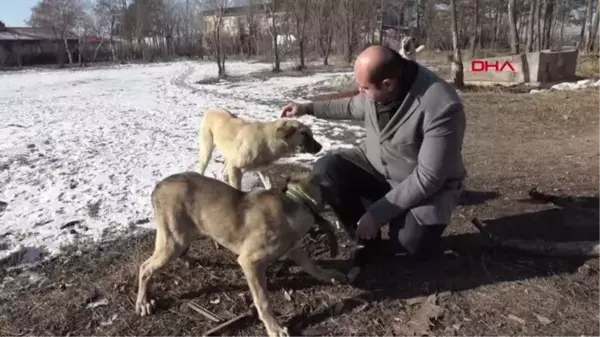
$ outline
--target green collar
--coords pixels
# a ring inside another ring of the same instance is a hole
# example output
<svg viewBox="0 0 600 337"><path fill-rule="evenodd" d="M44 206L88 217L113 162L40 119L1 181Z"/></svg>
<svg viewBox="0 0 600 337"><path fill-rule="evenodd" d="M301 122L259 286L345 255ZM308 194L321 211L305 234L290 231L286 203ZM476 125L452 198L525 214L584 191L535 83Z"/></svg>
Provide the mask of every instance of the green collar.
<svg viewBox="0 0 600 337"><path fill-rule="evenodd" d="M312 213L317 216L320 213L315 202L305 193L296 189L292 188L286 188L285 192L285 196L299 204L305 207Z"/></svg>

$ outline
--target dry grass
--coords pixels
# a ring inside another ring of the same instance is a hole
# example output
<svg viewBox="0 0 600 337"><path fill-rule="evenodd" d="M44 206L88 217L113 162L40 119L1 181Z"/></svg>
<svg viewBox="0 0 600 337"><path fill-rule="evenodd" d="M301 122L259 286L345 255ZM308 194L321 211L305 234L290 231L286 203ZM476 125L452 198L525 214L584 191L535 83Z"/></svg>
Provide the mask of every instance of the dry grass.
<svg viewBox="0 0 600 337"><path fill-rule="evenodd" d="M600 55L596 54L592 54L588 55L580 55L579 58L577 67L576 72L577 75L587 78L593 78L598 79L600 76L600 65L599 63Z"/></svg>
<svg viewBox="0 0 600 337"><path fill-rule="evenodd" d="M418 307L408 300L434 293L445 293L439 304L445 311L443 319L431 329L437 335L599 335L598 284L598 259L543 258L488 248L468 220L474 216L486 221L489 230L501 237L539 238L564 241L598 238L598 219L548 205L522 202L531 186L555 194L598 195L598 95L595 89L580 91L536 94L485 92L467 92L463 94L468 120L464 154L469 174L466 193L446 234L445 246L455 252L425 265L416 265L404 258L383 259L360 276L355 285L332 286L320 283L295 268L290 272L276 272L282 263L276 261L268 273L268 286L277 316L296 332L311 335L391 335L394 325L405 324ZM91 245L84 251L75 249L32 270L48 279L39 285L27 285L20 270L2 271L5 285L0 296L0 334L9 335L197 335L215 325L196 313L185 310L183 304L192 300L225 318L241 313L251 305L248 288L233 255L225 249L215 250L210 240L201 239L192 246L191 255L198 257L201 265L188 271L180 261L176 261L157 274L150 292L157 299L158 311L151 317L139 318L134 313L137 267L153 250L153 233L133 238L125 238L98 246ZM261 335L265 333L262 324L256 318L245 320L219 333L223 335ZM313 255L324 265L342 269L349 252L346 236L340 233L342 256L331 261L325 253ZM281 184L283 174L302 169L294 166L277 166L271 170L276 185ZM313 254L325 248L325 239L322 235L313 240L306 238L304 243ZM106 305L93 308L85 306L102 299L108 300ZM347 134L348 142L354 141L352 132ZM291 294L291 300L285 299L284 290Z"/></svg>

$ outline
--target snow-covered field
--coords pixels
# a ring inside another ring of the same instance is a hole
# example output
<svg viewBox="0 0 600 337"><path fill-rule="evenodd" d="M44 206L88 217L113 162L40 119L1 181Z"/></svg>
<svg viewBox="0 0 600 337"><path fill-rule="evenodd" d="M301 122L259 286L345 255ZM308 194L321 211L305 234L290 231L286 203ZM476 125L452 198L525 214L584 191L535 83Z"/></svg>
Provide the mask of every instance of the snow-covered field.
<svg viewBox="0 0 600 337"><path fill-rule="evenodd" d="M215 76L216 70L213 63L176 62L148 65L131 65L81 70L45 70L5 73L0 76L0 260L9 257L16 258L22 263L30 263L59 253L61 246L72 243L107 240L119 235L132 234L143 228L153 228L150 194L156 182L172 173L193 169L197 152L196 133L203 110L211 106L224 107L246 118L275 119L285 101L299 98L293 96L293 89L331 83L345 77L347 73L325 73L304 77L277 77L262 80L249 76L238 81L202 85L195 82ZM337 132L353 131L362 134L362 128L318 120L308 116L301 119L312 126L317 139L324 145L323 151L348 145L334 140ZM245 75L270 68L270 64L229 62L226 67L231 75ZM220 159L216 152L206 174L220 178L221 166L213 159ZM310 155L297 155L292 160L317 158ZM255 176L244 175L245 189Z"/></svg>

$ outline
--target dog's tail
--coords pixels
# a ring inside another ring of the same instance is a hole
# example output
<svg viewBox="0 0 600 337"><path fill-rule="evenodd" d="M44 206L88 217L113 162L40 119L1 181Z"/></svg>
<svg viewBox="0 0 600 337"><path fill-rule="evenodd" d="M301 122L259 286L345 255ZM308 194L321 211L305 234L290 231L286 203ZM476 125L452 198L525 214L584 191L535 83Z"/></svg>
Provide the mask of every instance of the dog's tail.
<svg viewBox="0 0 600 337"><path fill-rule="evenodd" d="M200 174L204 174L213 151L214 147L213 135L211 130L210 123L203 121L200 129L200 133L198 139L198 144L199 148L198 159L199 160L197 169Z"/></svg>

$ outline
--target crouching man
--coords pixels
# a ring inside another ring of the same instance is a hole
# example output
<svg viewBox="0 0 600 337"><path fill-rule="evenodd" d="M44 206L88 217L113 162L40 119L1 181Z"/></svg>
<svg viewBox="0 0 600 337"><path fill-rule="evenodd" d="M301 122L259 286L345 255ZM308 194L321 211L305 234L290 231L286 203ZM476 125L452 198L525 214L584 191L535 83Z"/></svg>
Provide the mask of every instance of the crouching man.
<svg viewBox="0 0 600 337"><path fill-rule="evenodd" d="M451 220L451 214L458 202L466 172L463 164L462 149L465 126L465 115L461 101L455 89L431 71L415 62L404 59L396 51L384 46L375 45L367 48L359 54L354 65L354 76L360 92L352 97L305 104L290 103L281 110L282 117L295 117L308 114L319 118L337 120L347 119L364 120L367 137L359 147L332 152L316 161L313 172L322 179L325 198L350 236L358 240L362 247L354 253L354 266L363 267L381 248L380 227L389 223L389 236L394 254L407 253L418 260L426 259L439 251L442 234Z"/></svg>

